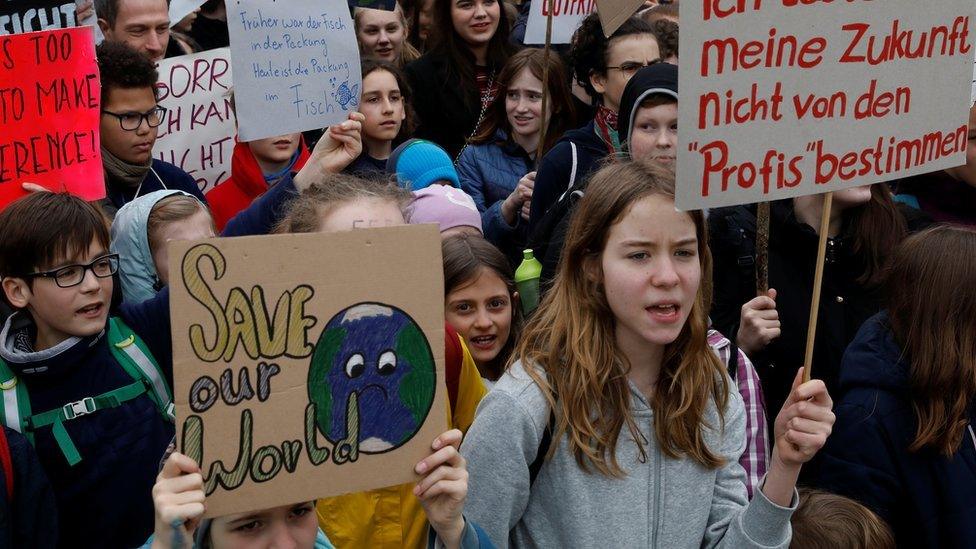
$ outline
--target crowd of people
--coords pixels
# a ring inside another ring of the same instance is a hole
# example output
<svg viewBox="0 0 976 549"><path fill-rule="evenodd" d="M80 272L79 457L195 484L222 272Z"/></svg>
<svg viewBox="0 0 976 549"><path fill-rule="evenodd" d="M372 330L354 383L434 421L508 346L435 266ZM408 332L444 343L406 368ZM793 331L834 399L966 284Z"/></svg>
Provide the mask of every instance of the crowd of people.
<svg viewBox="0 0 976 549"><path fill-rule="evenodd" d="M0 439L0 546L202 548L289 547L794 547L976 547L976 198L976 106L971 111L967 163L959 168L835 192L830 219L811 382L802 377L823 199L818 194L770 203L768 291L757 295L756 205L683 212L675 210L679 15L676 3L650 0L607 37L596 13L585 17L569 45L545 50L522 45L532 0L400 0L394 10L352 9L362 60L359 111L327 129L235 143L229 179L204 194L190 175L151 154L166 111L157 101L158 60L229 45L225 0L210 0L180 22L169 21L168 0L94 0L105 41L96 48L101 82L100 136L107 197L96 203L24 183L30 193L0 211L0 276L4 295L0 347L3 435ZM429 457L412 465L419 482L207 519L201 465L174 450L173 369L167 265L169 242L213 237L349 231L359 219L371 227L436 222L442 237L449 430L431 441ZM542 262L541 301L533 311L522 302L515 274L527 247Z"/></svg>

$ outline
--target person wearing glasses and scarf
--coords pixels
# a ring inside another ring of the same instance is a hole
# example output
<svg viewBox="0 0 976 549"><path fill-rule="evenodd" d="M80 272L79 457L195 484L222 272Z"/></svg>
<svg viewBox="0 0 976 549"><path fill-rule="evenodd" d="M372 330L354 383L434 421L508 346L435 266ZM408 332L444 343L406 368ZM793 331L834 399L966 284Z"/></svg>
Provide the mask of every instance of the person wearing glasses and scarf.
<svg viewBox="0 0 976 549"><path fill-rule="evenodd" d="M207 203L195 180L177 166L152 158L152 151L160 125L165 121L166 109L157 104L155 83L159 80L157 70L148 58L123 43L107 41L98 46L97 54L101 80L101 117L100 121L101 151L106 183L106 199L102 201L103 208L110 217L121 207L135 198L159 190L177 190L186 192Z"/></svg>

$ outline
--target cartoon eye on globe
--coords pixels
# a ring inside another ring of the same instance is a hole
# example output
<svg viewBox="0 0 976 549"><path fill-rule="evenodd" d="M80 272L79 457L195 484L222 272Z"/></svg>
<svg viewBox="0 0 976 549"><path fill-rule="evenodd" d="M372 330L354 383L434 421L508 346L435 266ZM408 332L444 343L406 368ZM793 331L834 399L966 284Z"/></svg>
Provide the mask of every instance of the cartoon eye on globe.
<svg viewBox="0 0 976 549"><path fill-rule="evenodd" d="M360 303L339 311L326 325L316 345L309 371L308 388L310 401L316 405L316 423L321 434L334 445L350 443L366 454L384 453L403 445L419 431L432 405L436 386L436 370L430 346L418 324L401 309L380 303Z"/></svg>

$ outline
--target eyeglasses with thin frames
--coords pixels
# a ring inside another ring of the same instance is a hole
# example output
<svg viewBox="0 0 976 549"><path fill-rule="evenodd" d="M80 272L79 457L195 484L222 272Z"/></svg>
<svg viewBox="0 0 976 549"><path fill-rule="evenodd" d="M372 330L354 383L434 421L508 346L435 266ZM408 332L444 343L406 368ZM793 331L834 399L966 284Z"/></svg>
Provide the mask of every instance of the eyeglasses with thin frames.
<svg viewBox="0 0 976 549"><path fill-rule="evenodd" d="M133 112L117 113L102 109L101 113L116 117L118 120L121 128L126 131L136 131L141 125L144 120L150 128L158 127L164 121L167 110L165 107L158 106L144 113Z"/></svg>
<svg viewBox="0 0 976 549"><path fill-rule="evenodd" d="M43 271L26 274L26 278L53 278L58 287L67 288L76 286L84 280L87 271L91 271L97 278L107 278L117 273L119 266L119 254L111 253L99 257L87 264L72 264L48 271Z"/></svg>
<svg viewBox="0 0 976 549"><path fill-rule="evenodd" d="M629 61L625 62L618 66L609 66L605 68L619 70L627 77L631 77L641 68L649 66L662 62L662 59L655 59L648 62Z"/></svg>

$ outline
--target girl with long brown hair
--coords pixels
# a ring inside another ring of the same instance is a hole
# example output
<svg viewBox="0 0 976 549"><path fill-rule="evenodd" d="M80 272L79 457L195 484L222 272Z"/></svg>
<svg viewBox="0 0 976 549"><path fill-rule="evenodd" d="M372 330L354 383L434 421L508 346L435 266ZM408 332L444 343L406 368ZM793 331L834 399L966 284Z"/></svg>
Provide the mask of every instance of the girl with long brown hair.
<svg viewBox="0 0 976 549"><path fill-rule="evenodd" d="M488 110L479 131L459 157L457 167L462 189L473 197L481 213L486 239L501 249L513 263L520 260L526 239L528 217L535 177L537 153L545 154L568 129L574 114L572 97L566 83L565 69L557 54L548 55L538 49L525 49L512 56L499 75L500 94ZM542 112L543 76L546 63L549 69L547 90L549 98L546 112ZM545 142L540 144L544 132Z"/></svg>
<svg viewBox="0 0 976 549"><path fill-rule="evenodd" d="M573 217L555 282L521 335L513 364L483 401L462 448L469 467L471 489L467 515L484 527L496 545L542 547L687 547L691 546L786 547L789 542L789 517L796 501L794 485L801 466L823 445L833 423L830 398L820 380L800 385L799 371L791 398L777 418L773 458L760 492L749 504L739 457L745 445L745 419L742 401L707 342L711 258L703 213L675 211L673 171L657 166L621 160L598 171Z"/></svg>
<svg viewBox="0 0 976 549"><path fill-rule="evenodd" d="M845 354L841 369L837 430L824 453L820 482L821 487L856 499L874 510L892 526L898 547L972 547L973 539L972 521L976 510L976 308L976 229L941 225L906 239L892 256L884 288L886 310L866 321Z"/></svg>

